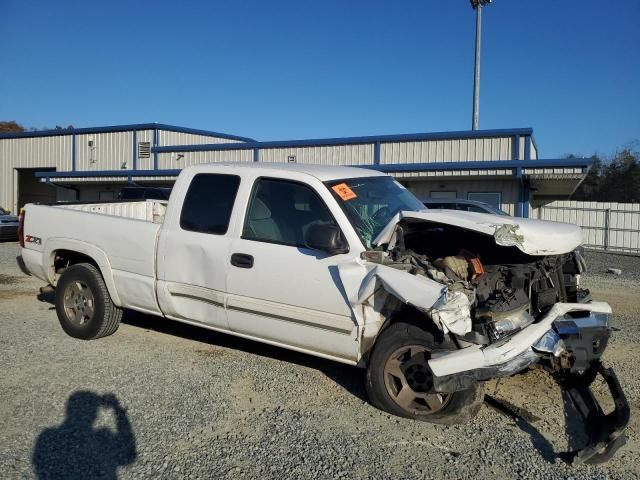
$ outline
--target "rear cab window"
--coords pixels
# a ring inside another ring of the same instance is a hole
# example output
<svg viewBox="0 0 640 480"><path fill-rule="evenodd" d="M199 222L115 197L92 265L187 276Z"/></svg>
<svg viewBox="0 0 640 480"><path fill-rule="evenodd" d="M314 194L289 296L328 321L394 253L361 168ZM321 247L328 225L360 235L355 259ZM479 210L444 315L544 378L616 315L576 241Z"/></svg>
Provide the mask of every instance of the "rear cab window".
<svg viewBox="0 0 640 480"><path fill-rule="evenodd" d="M184 200L180 218L180 226L183 230L218 235L224 235L228 230L231 214L240 183L240 177L236 175L216 174L196 174L192 180Z"/></svg>

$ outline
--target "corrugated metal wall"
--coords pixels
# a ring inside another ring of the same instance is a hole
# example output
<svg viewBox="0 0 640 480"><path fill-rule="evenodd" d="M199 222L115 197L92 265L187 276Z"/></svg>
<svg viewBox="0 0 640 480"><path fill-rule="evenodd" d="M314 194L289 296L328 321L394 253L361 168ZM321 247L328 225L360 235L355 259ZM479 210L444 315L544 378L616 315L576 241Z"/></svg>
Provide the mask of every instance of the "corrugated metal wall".
<svg viewBox="0 0 640 480"><path fill-rule="evenodd" d="M356 144L354 145L339 145L312 147L284 148L272 148L260 149L260 161L265 162L288 162L290 156L295 157L295 163L306 164L335 165L369 165L373 163L374 153L374 148L373 144Z"/></svg>
<svg viewBox="0 0 640 480"><path fill-rule="evenodd" d="M83 171L111 170L132 169L132 142L133 136L132 132L108 132L104 133L81 134L76 136L76 169Z"/></svg>
<svg viewBox="0 0 640 480"><path fill-rule="evenodd" d="M381 144L381 163L385 164L392 163L428 163L474 161L513 160L513 137L498 137L496 138L460 139L444 140L434 140L410 142L394 142Z"/></svg>
<svg viewBox="0 0 640 480"><path fill-rule="evenodd" d="M425 163L506 160L513 160L513 137L499 137L493 138L412 141L380 143L380 164L398 163ZM303 164L338 165L369 165L374 163L374 143L352 144L321 146L270 148L260 148L260 162L288 162L290 157L295 157L295 162ZM221 156L220 151L207 151L193 158L195 163L219 162L221 158L235 158L230 151ZM520 159L524 159L524 150L525 138L521 137Z"/></svg>
<svg viewBox="0 0 640 480"><path fill-rule="evenodd" d="M555 176L559 178L564 178L568 175L576 176L576 178L580 178L582 175L582 167L577 167L555 168L546 167L546 168L537 169L527 168L522 169L523 174L533 176L540 176L546 178L552 178Z"/></svg>
<svg viewBox="0 0 640 480"><path fill-rule="evenodd" d="M546 220L577 224L582 228L584 245L591 248L630 253L640 253L640 203L589 202L562 200L545 203L543 200L538 199L534 202L533 217Z"/></svg>
<svg viewBox="0 0 640 480"><path fill-rule="evenodd" d="M195 145L208 144L231 143L242 143L238 140L235 140L212 136L186 133L164 130L159 130L159 137L158 141L160 146L181 145Z"/></svg>
<svg viewBox="0 0 640 480"><path fill-rule="evenodd" d="M174 153L158 153L158 169L179 169L194 165L205 163L232 162L248 162L253 161L253 149L244 149L240 150L214 151Z"/></svg>
<svg viewBox="0 0 640 480"><path fill-rule="evenodd" d="M54 168L61 171L66 170L71 170L71 159L72 143L71 136L53 136L51 137L35 137L16 139L0 139L0 206L16 212L17 208L17 190L18 180L15 168L33 169L38 168Z"/></svg>
<svg viewBox="0 0 640 480"><path fill-rule="evenodd" d="M520 137L519 138L519 149L518 160L524 160L525 158L525 150L527 139L526 137L522 136Z"/></svg>
<svg viewBox="0 0 640 480"><path fill-rule="evenodd" d="M38 169L53 168L59 171L72 171L72 134L51 136L0 139L0 205L13 211L17 209L18 193L16 168L34 168ZM133 170L133 152L140 142L149 142L153 147L154 129L136 131L136 146L133 145L133 131L90 133L76 134L76 170L81 171L118 170ZM173 145L229 143L236 143L239 141L218 137L169 131L158 129L158 145ZM193 163L202 163L214 161L239 161L252 160L252 152L243 151L234 153L220 152L209 152L210 159L204 160L203 155L195 156L199 159ZM137 169L153 169L153 154L148 158L137 158ZM186 163L180 164L167 159L165 165L158 168L181 168L192 163ZM112 179L100 178L94 181L107 182Z"/></svg>
<svg viewBox="0 0 640 480"><path fill-rule="evenodd" d="M430 198L431 192L450 191L455 191L457 198L467 199L467 193L490 192L497 192L501 193L501 200L502 204L501 208L511 215L515 215L517 201L519 193L519 183L515 180L504 180L500 179L480 180L475 181L469 180L455 180L447 179L446 183L442 184L437 181L407 181L405 186L421 200L426 200Z"/></svg>
<svg viewBox="0 0 640 480"><path fill-rule="evenodd" d="M380 147L380 164L434 163L474 161L513 160L515 149L513 136L500 137L393 142L381 142ZM0 200L3 205L15 208L17 196L14 168L43 168L52 167L62 171L71 171L71 134L61 136L6 139L0 139L0 173ZM132 144L135 136L132 131L86 134L77 134L76 139L76 167L78 171L128 170L133 169L133 151L138 152L138 144L145 141L154 146L154 129L136 131L136 145ZM276 148L260 148L259 157L261 162L288 162L293 156L296 163L330 165L370 165L374 163L375 143ZM244 162L253 161L254 153L251 148L239 150L216 150L199 152L169 153L159 153L157 157L159 169L178 169L202 163L239 161ZM499 177L513 175L510 169L468 171L452 170L433 172L406 172L394 174L399 178L434 178L447 178L447 182L455 185L455 177L475 177L479 179L463 182L466 186L482 183L484 190L497 182L503 181ZM176 132L158 129L157 143L162 146L177 145L236 143L240 141L205 135ZM141 170L151 170L154 166L154 153L147 158L137 158L136 169ZM94 179L80 179L76 182L105 183L115 180L115 177ZM508 211L515 198L506 190L502 198ZM519 144L519 158L524 159L526 137L522 135ZM558 169L558 174L574 173L575 169ZM535 146L531 143L531 157L536 159ZM156 177L149 177L149 181L162 181ZM524 173L538 173L533 169Z"/></svg>
<svg viewBox="0 0 640 480"><path fill-rule="evenodd" d="M489 169L487 170L450 170L430 171L422 172L418 171L414 172L388 172L394 176L394 177L399 178L433 177L483 177L506 176L512 177L513 173L513 169Z"/></svg>

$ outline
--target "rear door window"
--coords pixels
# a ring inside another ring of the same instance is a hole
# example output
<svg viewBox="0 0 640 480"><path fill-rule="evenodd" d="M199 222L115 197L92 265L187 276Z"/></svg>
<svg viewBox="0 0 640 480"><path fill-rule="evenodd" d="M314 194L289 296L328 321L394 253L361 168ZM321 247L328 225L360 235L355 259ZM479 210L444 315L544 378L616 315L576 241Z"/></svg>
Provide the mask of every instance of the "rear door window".
<svg viewBox="0 0 640 480"><path fill-rule="evenodd" d="M240 183L240 177L233 175L211 174L197 174L193 179L186 194L182 209L180 220L180 227L185 230L210 234L223 235L227 232L233 206Z"/></svg>

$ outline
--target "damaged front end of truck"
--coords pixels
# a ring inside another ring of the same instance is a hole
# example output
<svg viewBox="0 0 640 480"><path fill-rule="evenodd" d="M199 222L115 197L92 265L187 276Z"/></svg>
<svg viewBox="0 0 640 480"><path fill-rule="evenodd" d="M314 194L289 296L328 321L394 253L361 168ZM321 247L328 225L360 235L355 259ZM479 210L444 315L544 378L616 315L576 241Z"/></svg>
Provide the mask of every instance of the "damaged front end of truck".
<svg viewBox="0 0 640 480"><path fill-rule="evenodd" d="M579 279L586 267L581 248L581 233L578 226L465 212L429 211L407 211L398 213L377 236L361 257L361 266L366 267L366 274L351 302L355 313L363 318L391 318L398 306L407 305L420 311L445 335L452 339L457 349L432 354L427 362L432 375L433 390L446 395L467 389L481 381L510 376L532 367L541 368L553 376L584 422L590 441L586 447L571 454L572 460L588 463L598 463L608 460L625 442L624 430L629 420L629 407L615 373L603 364L601 358L612 331L609 325L610 307L605 303L592 301L589 291L580 287ZM606 415L590 388L596 377L603 377L616 407ZM364 320L363 340L366 345L368 320ZM384 320L379 320L378 328L384 329Z"/></svg>

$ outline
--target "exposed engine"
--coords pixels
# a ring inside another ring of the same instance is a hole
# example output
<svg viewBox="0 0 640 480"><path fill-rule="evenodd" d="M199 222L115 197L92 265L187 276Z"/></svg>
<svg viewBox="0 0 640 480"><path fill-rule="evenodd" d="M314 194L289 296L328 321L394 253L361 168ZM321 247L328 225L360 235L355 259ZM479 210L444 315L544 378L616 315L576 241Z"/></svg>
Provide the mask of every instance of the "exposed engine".
<svg viewBox="0 0 640 480"><path fill-rule="evenodd" d="M504 336L525 327L547 312L557 302L579 303L588 299L588 291L579 289L579 276L585 269L585 263L581 251L577 250L569 254L547 257L526 263L491 265L484 266L484 273L473 282L476 289L476 302L475 309L476 327L483 326L486 333L492 341L498 340Z"/></svg>
<svg viewBox="0 0 640 480"><path fill-rule="evenodd" d="M587 268L580 249L564 255L540 257L527 255L513 247L498 247L491 237L456 227L422 223L398 227L398 240L385 258L384 264L430 278L446 285L449 291L464 293L467 297L472 319L472 330L459 338L472 343L487 344L495 342L526 327L542 316L557 302L577 303L587 301L590 293L579 288L579 275Z"/></svg>

